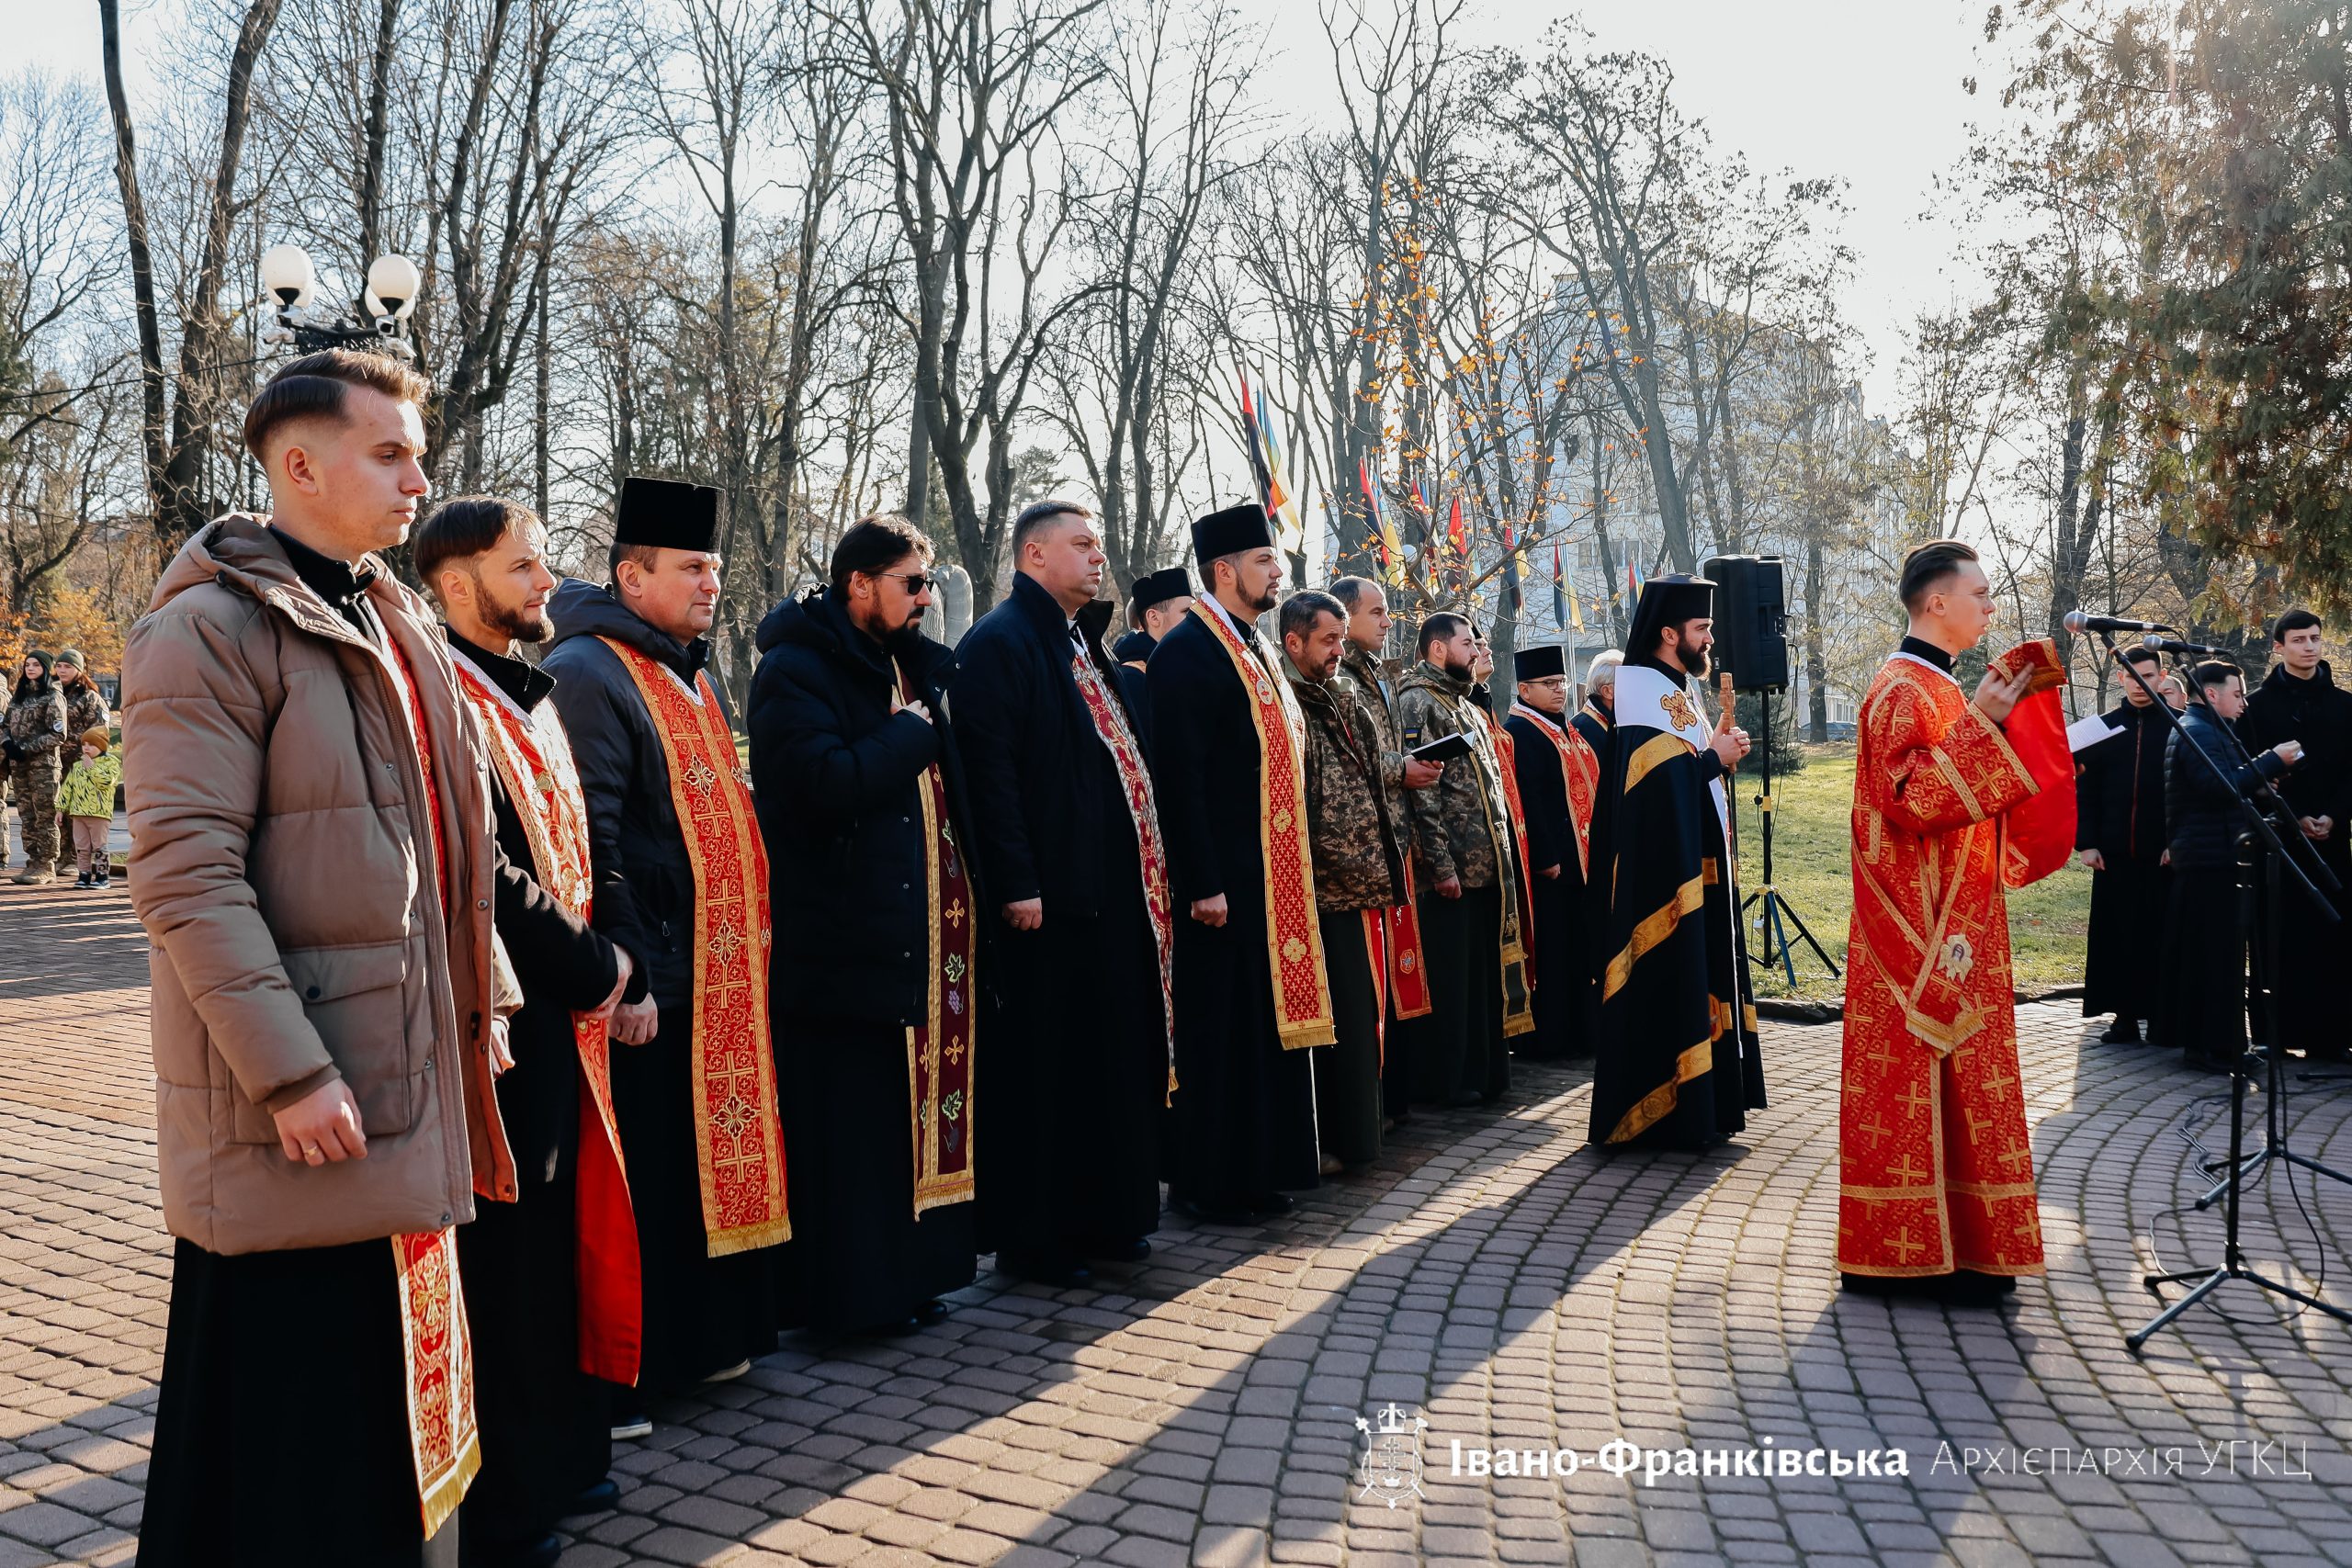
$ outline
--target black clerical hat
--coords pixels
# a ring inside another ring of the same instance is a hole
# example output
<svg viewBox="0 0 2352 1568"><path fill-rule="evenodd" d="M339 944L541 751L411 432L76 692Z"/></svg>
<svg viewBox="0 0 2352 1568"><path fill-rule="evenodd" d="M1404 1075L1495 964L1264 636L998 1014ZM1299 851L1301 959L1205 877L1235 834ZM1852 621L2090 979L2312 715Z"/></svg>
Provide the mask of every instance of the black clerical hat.
<svg viewBox="0 0 2352 1568"><path fill-rule="evenodd" d="M714 488L631 474L624 479L615 518L615 544L706 552L711 550L717 532L718 491Z"/></svg>
<svg viewBox="0 0 2352 1568"><path fill-rule="evenodd" d="M1192 526L1195 559L1205 570L1208 562L1229 554L1273 547L1275 543L1269 517L1263 506L1253 501L1216 512L1195 521Z"/></svg>
<svg viewBox="0 0 2352 1568"><path fill-rule="evenodd" d="M1520 681L1531 681L1563 675L1566 671L1566 651L1560 644L1545 644L1517 649L1514 655L1515 678Z"/></svg>
<svg viewBox="0 0 2352 1568"><path fill-rule="evenodd" d="M1627 635L1626 654L1629 660L1647 660L1656 654L1657 642L1664 629L1693 619L1712 615L1714 584L1711 580L1684 574L1669 574L1650 579L1645 585Z"/></svg>
<svg viewBox="0 0 2352 1568"><path fill-rule="evenodd" d="M1130 601L1134 609L1139 613L1175 599L1193 596L1194 591L1187 568L1178 566L1148 574L1136 580Z"/></svg>

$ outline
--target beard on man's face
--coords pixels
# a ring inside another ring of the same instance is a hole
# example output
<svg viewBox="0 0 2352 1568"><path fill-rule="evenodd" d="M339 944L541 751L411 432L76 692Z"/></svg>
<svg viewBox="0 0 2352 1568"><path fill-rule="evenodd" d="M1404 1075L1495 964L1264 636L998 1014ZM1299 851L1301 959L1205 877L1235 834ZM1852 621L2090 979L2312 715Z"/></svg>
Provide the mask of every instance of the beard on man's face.
<svg viewBox="0 0 2352 1568"><path fill-rule="evenodd" d="M546 642L552 637L553 627L544 610L529 611L520 606L496 603L482 596L484 624L496 635L518 643L537 644Z"/></svg>
<svg viewBox="0 0 2352 1568"><path fill-rule="evenodd" d="M1476 666L1476 654L1458 660L1450 655L1445 658L1442 667L1449 677L1464 681L1470 680Z"/></svg>
<svg viewBox="0 0 2352 1568"><path fill-rule="evenodd" d="M1708 675L1710 669L1709 650L1683 645L1678 649L1678 659L1683 668L1690 676L1703 679Z"/></svg>

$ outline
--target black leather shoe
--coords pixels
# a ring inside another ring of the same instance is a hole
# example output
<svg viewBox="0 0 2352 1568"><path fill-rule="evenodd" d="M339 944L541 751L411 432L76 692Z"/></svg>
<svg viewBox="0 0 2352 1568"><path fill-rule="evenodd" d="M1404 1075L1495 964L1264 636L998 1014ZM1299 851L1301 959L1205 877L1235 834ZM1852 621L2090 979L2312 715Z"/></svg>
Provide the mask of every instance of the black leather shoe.
<svg viewBox="0 0 2352 1568"><path fill-rule="evenodd" d="M1174 1206L1182 1213L1203 1223L1216 1224L1245 1225L1253 1222L1259 1212L1251 1203L1244 1201L1187 1197L1174 1201Z"/></svg>
<svg viewBox="0 0 2352 1568"><path fill-rule="evenodd" d="M563 1551L563 1542L555 1533L550 1532L521 1546L505 1561L514 1568L554 1568Z"/></svg>
<svg viewBox="0 0 2352 1568"><path fill-rule="evenodd" d="M1442 1109L1454 1110L1476 1107L1484 1102L1484 1098L1478 1091L1465 1089L1448 1096L1442 1103Z"/></svg>
<svg viewBox="0 0 2352 1568"><path fill-rule="evenodd" d="M1295 1201L1285 1194L1278 1191L1270 1191L1252 1201L1251 1208L1255 1216L1261 1217L1283 1214L1292 1213L1295 1206Z"/></svg>
<svg viewBox="0 0 2352 1568"><path fill-rule="evenodd" d="M2101 1043L2117 1044L2135 1044L2143 1043L2139 1024L2136 1019L2118 1017L2098 1038Z"/></svg>
<svg viewBox="0 0 2352 1568"><path fill-rule="evenodd" d="M1087 1258L1102 1261L1132 1264L1143 1262L1152 1255L1151 1242L1142 1236L1122 1239L1107 1239L1089 1243L1083 1249Z"/></svg>
<svg viewBox="0 0 2352 1568"><path fill-rule="evenodd" d="M611 1511L616 1507L619 1500L619 1490L616 1482L607 1477L584 1489L571 1501L561 1517L567 1518Z"/></svg>
<svg viewBox="0 0 2352 1568"><path fill-rule="evenodd" d="M933 1325L945 1320L951 1312L945 1303L934 1299L923 1302L915 1308L912 1316L917 1325L925 1326Z"/></svg>

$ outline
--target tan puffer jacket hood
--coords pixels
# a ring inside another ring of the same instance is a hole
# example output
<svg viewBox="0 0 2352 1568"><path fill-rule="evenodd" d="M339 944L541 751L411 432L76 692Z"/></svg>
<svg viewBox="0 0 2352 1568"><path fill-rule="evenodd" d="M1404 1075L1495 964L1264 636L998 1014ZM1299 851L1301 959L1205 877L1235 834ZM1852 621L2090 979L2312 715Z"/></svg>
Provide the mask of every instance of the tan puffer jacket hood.
<svg viewBox="0 0 2352 1568"><path fill-rule="evenodd" d="M493 852L486 750L472 713L458 696L445 644L424 601L379 567L368 601L415 675L433 760L427 779L387 659L302 584L265 519L232 513L200 531L169 566L124 652L121 710L133 905L150 937L161 1189L169 1229L224 1255L335 1245L467 1222L475 1192L511 1197L514 1180L489 1085L488 1021L514 1004L492 934ZM368 1156L317 1168L288 1161L278 1144L272 1114L340 1076L361 1109ZM455 913L445 913L426 812L437 812Z"/></svg>

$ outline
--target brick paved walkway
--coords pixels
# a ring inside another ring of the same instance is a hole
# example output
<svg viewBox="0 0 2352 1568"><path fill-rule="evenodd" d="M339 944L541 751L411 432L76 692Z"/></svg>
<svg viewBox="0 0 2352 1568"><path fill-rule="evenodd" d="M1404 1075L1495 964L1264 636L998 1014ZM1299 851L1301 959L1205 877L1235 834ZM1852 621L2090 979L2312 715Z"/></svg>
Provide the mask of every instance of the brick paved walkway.
<svg viewBox="0 0 2352 1568"><path fill-rule="evenodd" d="M622 1511L585 1521L565 1563L1114 1563L1700 1562L2352 1562L2352 1330L2279 1310L2237 1285L2132 1359L2120 1336L2150 1311L2136 1280L2157 1248L2166 1266L2212 1254L2217 1221L2173 1212L2195 1186L2186 1130L2208 1120L2213 1086L2143 1053L2089 1046L2062 1007L2027 1010L2025 1057L2052 1269L1999 1314L1839 1298L1833 1284L1835 1030L1772 1028L1766 1038L1776 1098L1737 1152L1607 1162L1584 1148L1585 1076L1537 1069L1498 1111L1426 1119L1373 1177L1327 1188L1278 1226L1166 1229L1148 1267L1060 1295L985 1276L939 1330L905 1341L824 1344L798 1338L707 1399L659 1406L656 1437L621 1453ZM164 1316L165 1252L152 1194L141 942L119 891L105 896L0 891L0 1564L129 1558ZM1643 1447L1903 1449L1906 1479L1614 1476L1453 1478L1448 1446L1600 1449L1618 1437ZM1354 1499L1358 1416L1394 1400L1429 1420L1424 1497L1397 1509ZM2307 1194L2321 1247L2277 1179L2251 1208L2254 1254L2352 1269L2352 1192ZM2352 1086L2300 1093L2291 1118L2302 1150L2352 1169ZM2118 1452L2055 1476L2017 1459L2022 1447ZM2184 1449L2179 1474L2133 1473L2127 1450ZM1998 1471L1937 1463L1942 1443L2007 1453ZM2223 1450L2231 1438L2286 1443L2287 1476L2277 1450Z"/></svg>

